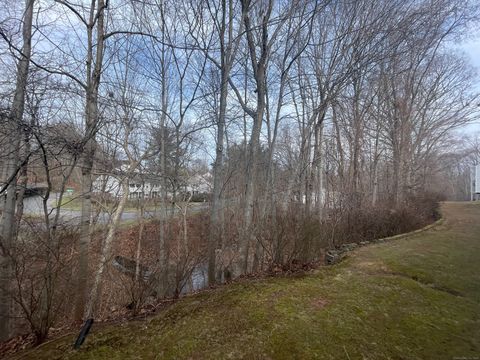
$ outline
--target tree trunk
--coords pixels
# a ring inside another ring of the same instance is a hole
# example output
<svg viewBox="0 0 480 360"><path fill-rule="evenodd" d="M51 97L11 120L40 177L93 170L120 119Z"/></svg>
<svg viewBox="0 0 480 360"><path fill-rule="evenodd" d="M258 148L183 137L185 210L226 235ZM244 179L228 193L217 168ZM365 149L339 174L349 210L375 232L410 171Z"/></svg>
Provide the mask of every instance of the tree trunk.
<svg viewBox="0 0 480 360"><path fill-rule="evenodd" d="M82 207L80 223L79 260L77 277L77 297L74 316L76 321L80 322L84 313L88 313L85 309L85 304L87 300L88 264L88 254L91 236L91 206L92 172L94 163L95 149L95 137L98 126L98 92L102 70L104 46L104 15L105 5L104 0L97 0L97 8L95 12L95 6L93 1L90 11L90 20L87 29L87 35L88 41L86 66L87 76L85 114L85 147L83 155L82 174ZM93 43L93 30L95 23L97 24L96 33L97 44Z"/></svg>
<svg viewBox="0 0 480 360"><path fill-rule="evenodd" d="M256 111L252 114L253 122L252 131L248 151L248 158L246 172L246 182L244 212L244 227L239 246L240 250L239 263L239 267L240 273L247 274L249 267L249 250L251 243L254 238L253 229L253 222L255 199L255 179L257 172L258 155L260 144L260 136L266 104L266 64L268 56L268 23L273 5L270 0L268 8L262 19L262 30L261 45L262 51L258 60L256 54L256 46L250 21L249 13L250 1L242 0L242 15L245 26L247 41L257 89L257 102Z"/></svg>
<svg viewBox="0 0 480 360"><path fill-rule="evenodd" d="M7 160L7 177L10 181L7 187L7 193L2 215L1 228L1 239L0 272L0 341L8 339L10 335L10 316L11 298L9 289L11 280L12 271L11 266L11 250L16 232L15 212L16 208L17 174L19 163L21 135L21 125L23 118L25 100L25 96L31 52L32 27L34 0L25 0L26 8L25 12L22 32L23 38L22 54L17 66L17 75L15 93L9 117L9 121L12 127L12 140L9 144L9 156Z"/></svg>
<svg viewBox="0 0 480 360"><path fill-rule="evenodd" d="M215 261L216 255L215 251L218 246L220 235L220 211L223 211L221 203L222 199L221 195L223 183L223 152L225 125L225 119L228 90L227 92L228 82L228 68L222 68L219 112L217 122L216 154L213 172L214 171L213 193L210 217L210 229L208 245L208 282L211 286L216 280L216 265Z"/></svg>
<svg viewBox="0 0 480 360"><path fill-rule="evenodd" d="M25 160L20 170L18 181L18 193L16 201L17 202L16 211L16 223L17 221L16 227L19 227L23 216L24 210L24 200L26 189L28 185L28 162L29 161ZM31 148L29 140L29 136L27 132L22 132L25 134L24 143L25 148L23 152L25 159L29 157L30 148Z"/></svg>
<svg viewBox="0 0 480 360"><path fill-rule="evenodd" d="M85 311L84 318L88 319L93 317L95 309L99 296L104 272L111 257L111 251L115 234L121 219L125 205L128 199L129 192L128 183L128 179L123 179L123 192L118 206L115 211L112 223L109 227L107 235L103 244L100 263L96 270L93 284Z"/></svg>

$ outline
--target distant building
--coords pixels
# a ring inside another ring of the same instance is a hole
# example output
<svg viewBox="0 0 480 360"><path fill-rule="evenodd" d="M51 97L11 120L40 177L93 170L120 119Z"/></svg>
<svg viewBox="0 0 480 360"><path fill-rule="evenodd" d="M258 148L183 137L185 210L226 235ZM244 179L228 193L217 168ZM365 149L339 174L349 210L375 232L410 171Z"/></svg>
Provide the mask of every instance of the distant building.
<svg viewBox="0 0 480 360"><path fill-rule="evenodd" d="M160 197L161 193L161 178L155 175L143 173L137 171L128 178L129 199L137 199L142 198L151 199ZM93 193L105 193L116 198L122 196L123 192L121 181L126 175L125 171L119 170L114 172L116 173L99 175L93 182ZM192 194L192 195L207 194L211 193L211 183L212 177L210 173L204 174L195 174L188 178L180 187L177 191Z"/></svg>
<svg viewBox="0 0 480 360"><path fill-rule="evenodd" d="M187 181L185 185L185 192L191 193L193 195L206 194L210 194L212 191L212 186L213 182L212 175L208 172L204 174L195 174L190 177Z"/></svg>
<svg viewBox="0 0 480 360"><path fill-rule="evenodd" d="M142 174L136 173L128 179L129 194L129 198L133 199L142 198L156 198L160 196L160 179L152 176L146 176ZM119 172L116 174L103 174L98 176L93 182L93 193L105 193L115 197L119 197L123 195L123 189L121 185L121 181L124 175Z"/></svg>

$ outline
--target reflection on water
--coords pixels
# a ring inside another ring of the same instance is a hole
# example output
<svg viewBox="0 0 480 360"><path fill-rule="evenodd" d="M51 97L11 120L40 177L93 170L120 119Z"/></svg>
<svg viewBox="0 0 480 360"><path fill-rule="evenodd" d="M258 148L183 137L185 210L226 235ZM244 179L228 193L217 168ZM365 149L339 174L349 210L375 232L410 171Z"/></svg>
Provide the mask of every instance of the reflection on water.
<svg viewBox="0 0 480 360"><path fill-rule="evenodd" d="M193 270L191 275L186 279L185 279L181 285L181 294L186 294L206 288L208 286L207 275L207 264L198 264ZM132 278L135 278L137 269L137 262L133 259L122 256L115 256L112 261L112 265L120 272L125 274ZM139 267L139 279L142 280L147 284L157 284L156 272L147 266L140 264Z"/></svg>
<svg viewBox="0 0 480 360"><path fill-rule="evenodd" d="M185 285L182 290L182 294L190 293L196 291L206 288L208 286L207 271L207 264L198 264L194 269L190 278L187 280Z"/></svg>

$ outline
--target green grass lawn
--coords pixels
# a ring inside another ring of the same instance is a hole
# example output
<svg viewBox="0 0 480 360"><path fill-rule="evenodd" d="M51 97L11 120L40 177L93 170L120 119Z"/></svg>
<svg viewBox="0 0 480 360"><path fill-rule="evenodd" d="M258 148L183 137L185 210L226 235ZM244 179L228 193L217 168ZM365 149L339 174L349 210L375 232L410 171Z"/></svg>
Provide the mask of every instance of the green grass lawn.
<svg viewBox="0 0 480 360"><path fill-rule="evenodd" d="M60 206L63 208L71 210L81 210L81 197L74 195L70 195L64 194L62 198L61 204L58 200L56 206Z"/></svg>
<svg viewBox="0 0 480 360"><path fill-rule="evenodd" d="M62 199L61 205L63 209L76 210L81 210L82 206L82 198L79 196L74 196L65 194ZM138 211L138 204L133 200L129 200L123 211ZM160 205L156 204L149 204L145 206L145 210L149 211L153 211L160 208ZM103 205L107 206L109 211L112 211L114 206L116 206L116 203L110 202ZM99 205L94 202L94 207ZM57 201L57 207L59 204Z"/></svg>
<svg viewBox="0 0 480 360"><path fill-rule="evenodd" d="M65 194L62 199L61 204L62 208L70 210L80 211L82 207L82 200L80 196L76 195L71 195ZM138 201L133 199L128 201L124 209L124 212L134 212L139 211L139 206ZM158 201L155 203L147 200L145 207L145 211L152 212L161 211L161 205ZM190 210L196 210L200 208L206 204L199 202L192 202L188 204ZM110 202L103 206L107 206L109 211L112 211L117 204L112 202ZM99 205L94 202L94 207ZM184 206L184 203L179 203L179 205ZM58 201L56 206L60 205ZM170 206L170 204L167 205Z"/></svg>
<svg viewBox="0 0 480 360"><path fill-rule="evenodd" d="M68 336L19 355L27 359L294 359L447 359L461 358L480 359L480 203L445 203L442 208L446 221L441 225L415 236L360 248L339 265L322 268L303 276L272 278L254 281L243 281L185 298L155 316L145 320L94 328L80 351L71 350L74 336Z"/></svg>

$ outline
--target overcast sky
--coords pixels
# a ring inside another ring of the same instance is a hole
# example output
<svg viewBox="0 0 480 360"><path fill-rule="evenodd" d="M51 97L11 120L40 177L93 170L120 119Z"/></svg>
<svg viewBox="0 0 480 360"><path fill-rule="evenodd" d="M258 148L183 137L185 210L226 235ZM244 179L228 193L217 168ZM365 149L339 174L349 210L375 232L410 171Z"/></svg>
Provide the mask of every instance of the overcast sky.
<svg viewBox="0 0 480 360"><path fill-rule="evenodd" d="M470 58L473 64L480 70L480 36L475 39L467 40L461 47L467 54Z"/></svg>
<svg viewBox="0 0 480 360"><path fill-rule="evenodd" d="M477 69L479 75L477 78L477 88L480 92L480 35L475 38L470 40L465 41L459 48L460 51L464 51L468 56L473 64ZM480 122L476 122L478 123L467 126L464 130L466 132L476 131L480 131Z"/></svg>

